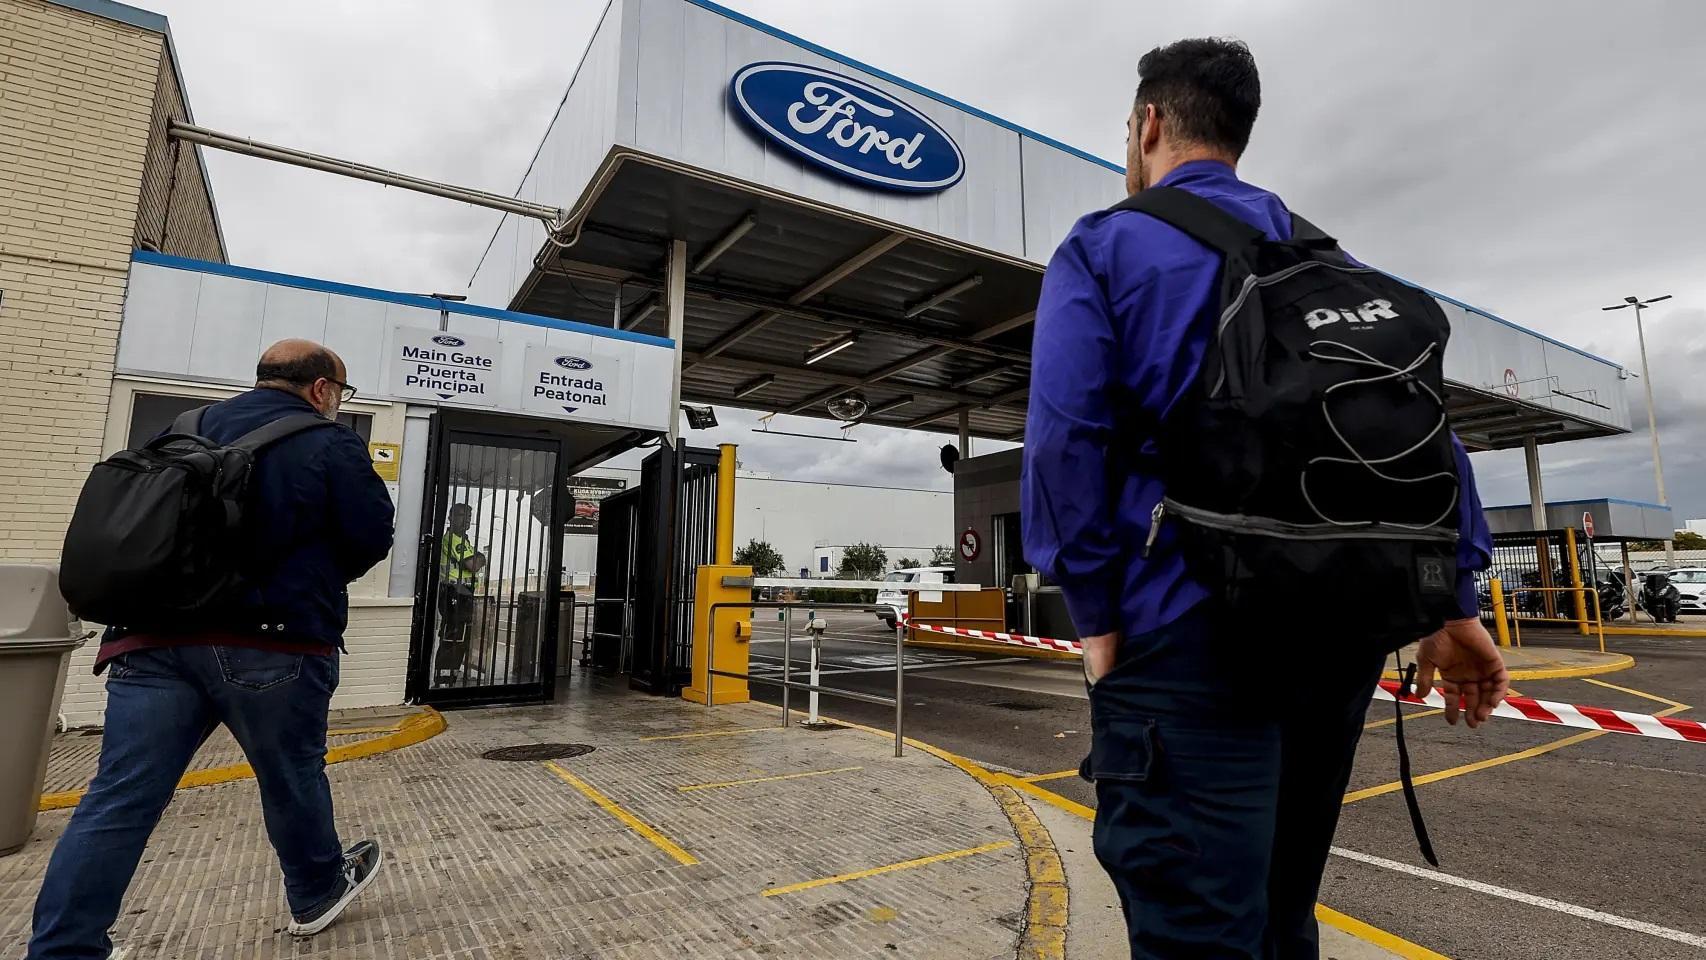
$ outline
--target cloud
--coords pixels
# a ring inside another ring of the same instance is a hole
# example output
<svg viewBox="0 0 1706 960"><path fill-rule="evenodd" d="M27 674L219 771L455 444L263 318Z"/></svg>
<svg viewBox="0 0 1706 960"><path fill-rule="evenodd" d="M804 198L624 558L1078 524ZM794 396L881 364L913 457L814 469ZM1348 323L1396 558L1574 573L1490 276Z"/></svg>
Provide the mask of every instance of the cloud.
<svg viewBox="0 0 1706 960"><path fill-rule="evenodd" d="M803 4L790 0L724 0L742 12L1097 154L1119 159L1140 54L1182 35L1234 35L1249 41L1264 74L1264 110L1242 171L1338 236L1363 259L1633 368L1639 367L1632 317L1597 309L1630 294L1674 293L1676 300L1647 314L1648 344L1672 498L1681 517L1706 515L1706 378L1698 377L1706 327L1706 236L1700 233L1696 159L1706 153L1706 114L1693 103L1706 76L1706 3L1604 5L1586 0L1379 4L1348 0L1216 0L1185 4L1138 4L1123 0L957 0ZM198 0L143 0L171 18L196 117L208 126L485 189L513 191L557 106L603 3L520 0L475 5L445 0L245 4ZM434 199L210 151L209 164L236 263L404 290L459 289L487 244L497 215ZM747 464L782 475L926 485L945 482L934 456L942 437L861 428L859 445L770 439L738 429ZM1654 496L1645 430L1628 437L1545 448L1548 495ZM1477 455L1489 502L1525 497L1520 455ZM1640 380L1628 381L1636 423L1645 422ZM832 430L824 421L802 421L805 432Z"/></svg>

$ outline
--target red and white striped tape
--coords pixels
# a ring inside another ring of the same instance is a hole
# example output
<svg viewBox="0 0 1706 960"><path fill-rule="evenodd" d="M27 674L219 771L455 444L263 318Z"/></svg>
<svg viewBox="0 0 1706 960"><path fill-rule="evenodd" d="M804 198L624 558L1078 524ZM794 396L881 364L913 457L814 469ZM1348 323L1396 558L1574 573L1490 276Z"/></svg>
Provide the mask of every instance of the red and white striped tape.
<svg viewBox="0 0 1706 960"><path fill-rule="evenodd" d="M917 622L903 616L903 622L910 628L924 632L972 638L1063 652L1082 654L1082 644L1075 640L1065 640L999 632L949 627Z"/></svg>
<svg viewBox="0 0 1706 960"><path fill-rule="evenodd" d="M1521 697L1508 697L1493 712L1493 716L1591 730L1597 730L1663 739L1706 743L1706 723ZM924 632L978 639L1023 646L1082 654L1081 642L999 632L940 626L902 618L909 628ZM1435 688L1426 697L1404 696L1404 702L1443 708L1446 703L1441 692ZM1399 685L1396 681L1382 680L1374 695L1375 699L1389 702L1395 699Z"/></svg>
<svg viewBox="0 0 1706 960"><path fill-rule="evenodd" d="M1620 733L1663 739L1706 743L1706 725L1698 721L1657 716L1513 696L1506 698L1491 715L1569 727ZM1401 698L1404 702L1439 707L1445 707L1445 700L1440 690L1434 689L1425 697L1408 696ZM1375 699L1387 701L1399 699L1396 695L1399 685L1396 681L1383 680L1375 693Z"/></svg>

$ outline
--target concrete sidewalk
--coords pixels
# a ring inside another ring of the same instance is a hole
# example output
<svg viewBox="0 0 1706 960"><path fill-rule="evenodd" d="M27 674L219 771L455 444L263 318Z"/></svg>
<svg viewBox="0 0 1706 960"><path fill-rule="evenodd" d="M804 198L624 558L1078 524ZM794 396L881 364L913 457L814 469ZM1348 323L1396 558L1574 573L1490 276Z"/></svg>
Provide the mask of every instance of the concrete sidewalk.
<svg viewBox="0 0 1706 960"><path fill-rule="evenodd" d="M863 729L781 730L778 711L755 703L714 709L634 694L613 683L581 677L551 706L451 712L447 731L424 742L328 767L345 839L378 836L390 858L379 878L338 925L305 942L288 938L280 877L264 831L254 782L241 778L180 790L153 837L113 935L133 958L590 958L741 957L1116 958L1126 956L1118 904L1091 851L1088 820L1021 795L969 761L912 747L896 760L890 740ZM70 811L48 810L24 851L0 860L0 956L21 955L42 870ZM92 774L97 738L73 733L57 739L49 790L68 797ZM361 744L419 721L408 710L340 712L334 742ZM481 758L493 748L572 743L594 748L578 756L510 762ZM1324 927L1325 957L1365 960L1398 956ZM233 768L241 754L221 733L196 760L203 772Z"/></svg>

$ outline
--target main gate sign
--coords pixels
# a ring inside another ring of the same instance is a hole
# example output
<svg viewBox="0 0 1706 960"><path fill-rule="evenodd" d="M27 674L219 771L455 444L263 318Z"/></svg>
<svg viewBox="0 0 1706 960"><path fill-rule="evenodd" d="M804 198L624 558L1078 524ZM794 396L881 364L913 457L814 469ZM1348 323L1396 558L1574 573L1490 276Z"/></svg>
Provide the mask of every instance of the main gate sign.
<svg viewBox="0 0 1706 960"><path fill-rule="evenodd" d="M766 136L815 165L868 186L907 192L935 192L956 184L964 175L964 157L958 145L939 125L915 109L858 80L805 65L781 62L758 62L737 71L730 85L730 99L735 110Z"/></svg>
<svg viewBox="0 0 1706 960"><path fill-rule="evenodd" d="M389 391L392 395L442 402L464 403L482 406L495 406L497 402L495 387L501 352L499 340L455 334L403 325L396 325L389 360Z"/></svg>

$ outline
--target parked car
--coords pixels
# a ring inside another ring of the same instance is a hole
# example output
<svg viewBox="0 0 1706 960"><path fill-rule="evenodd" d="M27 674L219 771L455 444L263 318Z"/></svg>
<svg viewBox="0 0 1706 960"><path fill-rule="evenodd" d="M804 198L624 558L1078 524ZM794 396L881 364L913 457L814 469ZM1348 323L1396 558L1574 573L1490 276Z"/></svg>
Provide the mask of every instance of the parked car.
<svg viewBox="0 0 1706 960"><path fill-rule="evenodd" d="M1680 613L1706 613L1706 567L1685 567L1670 571L1671 582L1677 588L1680 599Z"/></svg>
<svg viewBox="0 0 1706 960"><path fill-rule="evenodd" d="M885 582L900 583L954 583L955 568L951 566L930 566L895 570L885 576ZM876 594L875 602L878 608L877 615L891 630L908 609L908 591L895 589L883 589Z"/></svg>

